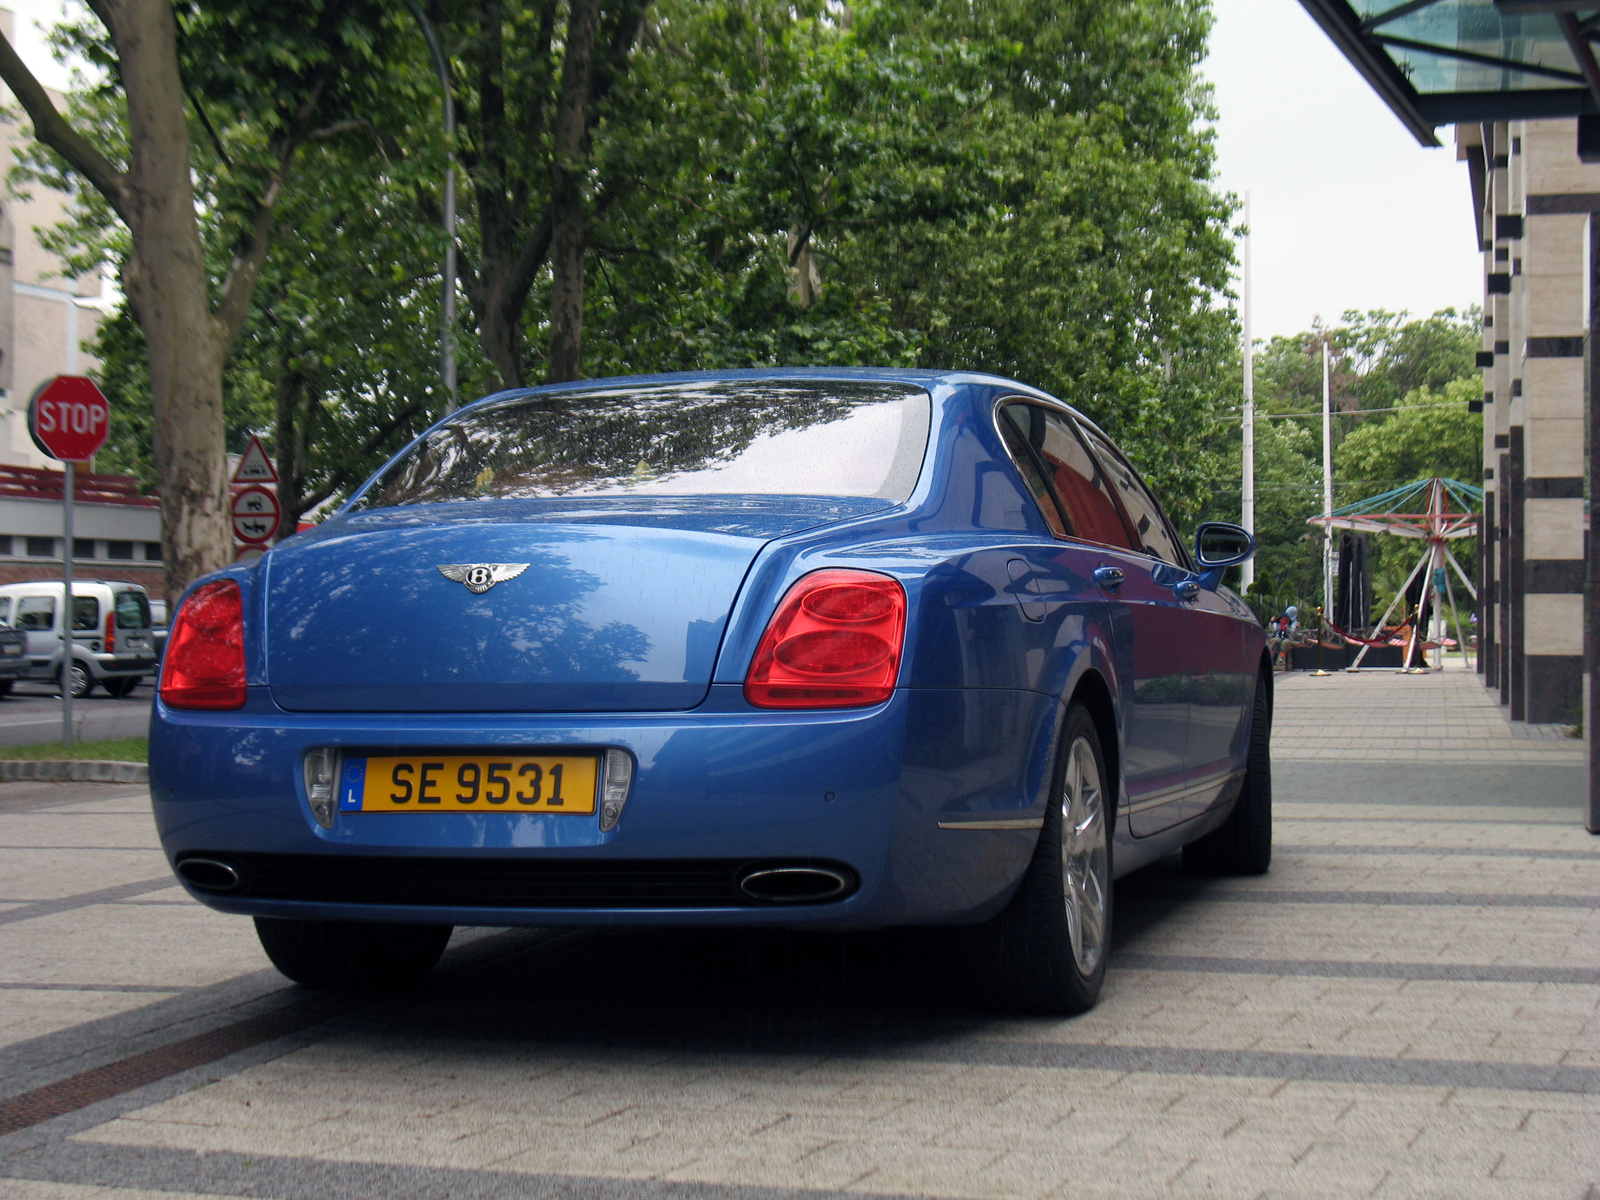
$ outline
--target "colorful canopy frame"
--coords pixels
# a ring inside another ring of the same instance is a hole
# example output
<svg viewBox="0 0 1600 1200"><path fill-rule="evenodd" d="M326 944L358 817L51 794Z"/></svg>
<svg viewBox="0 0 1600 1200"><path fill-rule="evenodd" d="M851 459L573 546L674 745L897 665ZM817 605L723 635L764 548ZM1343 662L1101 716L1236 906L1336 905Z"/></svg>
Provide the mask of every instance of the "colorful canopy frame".
<svg viewBox="0 0 1600 1200"><path fill-rule="evenodd" d="M1464 647L1468 644L1454 599L1448 568L1452 568L1473 601L1477 601L1477 590L1446 544L1450 541L1478 535L1483 489L1470 484L1437 476L1398 488L1308 519L1308 523L1330 530L1341 529L1423 540L1425 544L1421 556L1397 594L1366 638L1335 631L1363 648L1350 668L1358 668L1372 645L1385 644L1377 637L1420 574L1425 582L1417 608L1419 615L1430 592L1435 623L1439 622L1446 602L1456 629L1457 644ZM1420 621L1413 621L1403 663L1410 667L1420 635ZM1442 654L1436 665L1442 668ZM1442 646L1442 636L1434 640Z"/></svg>

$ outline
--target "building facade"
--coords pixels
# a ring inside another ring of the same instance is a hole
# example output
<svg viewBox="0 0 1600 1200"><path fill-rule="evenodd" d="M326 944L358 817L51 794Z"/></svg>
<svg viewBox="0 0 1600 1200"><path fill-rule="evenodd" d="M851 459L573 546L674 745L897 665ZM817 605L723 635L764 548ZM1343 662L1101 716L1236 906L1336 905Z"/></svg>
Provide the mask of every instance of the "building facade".
<svg viewBox="0 0 1600 1200"><path fill-rule="evenodd" d="M1600 760L1591 731L1600 706L1595 655L1600 642L1600 545L1590 534L1589 503L1600 484L1600 467L1590 449L1600 434L1600 37L1600 0L1299 0L1305 10L1422 147L1440 146L1439 131L1453 126L1457 155L1468 164L1484 278L1483 393L1485 505L1480 542L1480 635L1485 685L1497 689L1513 720L1582 723L1588 747L1588 829L1600 834Z"/></svg>
<svg viewBox="0 0 1600 1200"><path fill-rule="evenodd" d="M20 196L0 189L0 582L62 577L63 562L62 471L31 441L26 412L34 390L56 374L91 374L98 363L83 347L92 345L108 302L101 273L70 277L61 258L43 246L39 234L66 219L68 195L34 183ZM157 500L140 496L132 478L94 474L92 466L77 473L73 570L79 576L125 579L145 585L154 595L162 596L161 529ZM0 84L8 115L0 119L0 176L8 177L30 140L15 97ZM16 17L0 8L0 31L12 39ZM65 97L50 93L60 107Z"/></svg>
<svg viewBox="0 0 1600 1200"><path fill-rule="evenodd" d="M1593 213L1600 208L1600 167L1579 159L1576 119L1458 124L1454 130L1458 157L1468 162L1484 272L1484 329L1479 364L1484 369L1483 422L1485 508L1479 554L1482 660L1486 686L1497 688L1513 720L1578 723L1583 706L1586 501L1586 422L1587 240Z"/></svg>

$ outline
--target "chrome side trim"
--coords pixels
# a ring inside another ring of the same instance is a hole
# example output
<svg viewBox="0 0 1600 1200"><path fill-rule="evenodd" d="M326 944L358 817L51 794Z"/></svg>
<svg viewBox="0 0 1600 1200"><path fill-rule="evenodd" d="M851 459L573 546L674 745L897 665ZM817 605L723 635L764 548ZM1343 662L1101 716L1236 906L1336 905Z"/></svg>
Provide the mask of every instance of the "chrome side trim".
<svg viewBox="0 0 1600 1200"><path fill-rule="evenodd" d="M938 821L938 828L943 829L972 830L1037 830L1042 828L1044 817L966 821Z"/></svg>
<svg viewBox="0 0 1600 1200"><path fill-rule="evenodd" d="M1152 794L1133 804L1128 805L1123 811L1130 813L1140 812L1166 804L1181 801L1203 792L1223 786L1246 773L1241 768L1218 773L1200 780L1170 788Z"/></svg>

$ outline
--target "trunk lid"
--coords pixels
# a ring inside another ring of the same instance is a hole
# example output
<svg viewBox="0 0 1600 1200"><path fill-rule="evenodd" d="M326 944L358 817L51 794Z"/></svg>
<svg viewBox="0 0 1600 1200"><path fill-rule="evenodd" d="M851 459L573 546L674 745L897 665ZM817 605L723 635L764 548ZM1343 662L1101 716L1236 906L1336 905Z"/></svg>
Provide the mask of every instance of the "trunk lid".
<svg viewBox="0 0 1600 1200"><path fill-rule="evenodd" d="M663 499L501 500L414 505L343 515L274 549L265 561L268 683L277 704L294 711L439 712L514 711L662 711L692 708L705 698L728 613L749 565L768 539L883 508L883 500L716 496ZM496 582L463 570L448 578L439 568L508 564Z"/></svg>

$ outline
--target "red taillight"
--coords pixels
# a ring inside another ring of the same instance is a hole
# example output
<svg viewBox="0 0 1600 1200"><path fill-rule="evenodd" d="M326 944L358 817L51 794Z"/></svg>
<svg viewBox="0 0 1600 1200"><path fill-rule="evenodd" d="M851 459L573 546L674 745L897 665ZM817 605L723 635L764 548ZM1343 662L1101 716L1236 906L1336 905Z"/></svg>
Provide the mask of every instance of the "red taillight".
<svg viewBox="0 0 1600 1200"><path fill-rule="evenodd" d="M241 707L247 697L241 595L236 581L218 580L198 587L183 604L171 626L161 677L160 698L170 707L196 709L228 709Z"/></svg>
<svg viewBox="0 0 1600 1200"><path fill-rule="evenodd" d="M115 631L116 612L112 611L107 614L104 641L105 653L114 653L116 644Z"/></svg>
<svg viewBox="0 0 1600 1200"><path fill-rule="evenodd" d="M850 569L826 569L804 576L788 590L759 644L745 682L745 696L752 705L771 708L820 708L862 706L879 703L891 697L897 677L905 623L906 597L898 580L877 573Z"/></svg>

